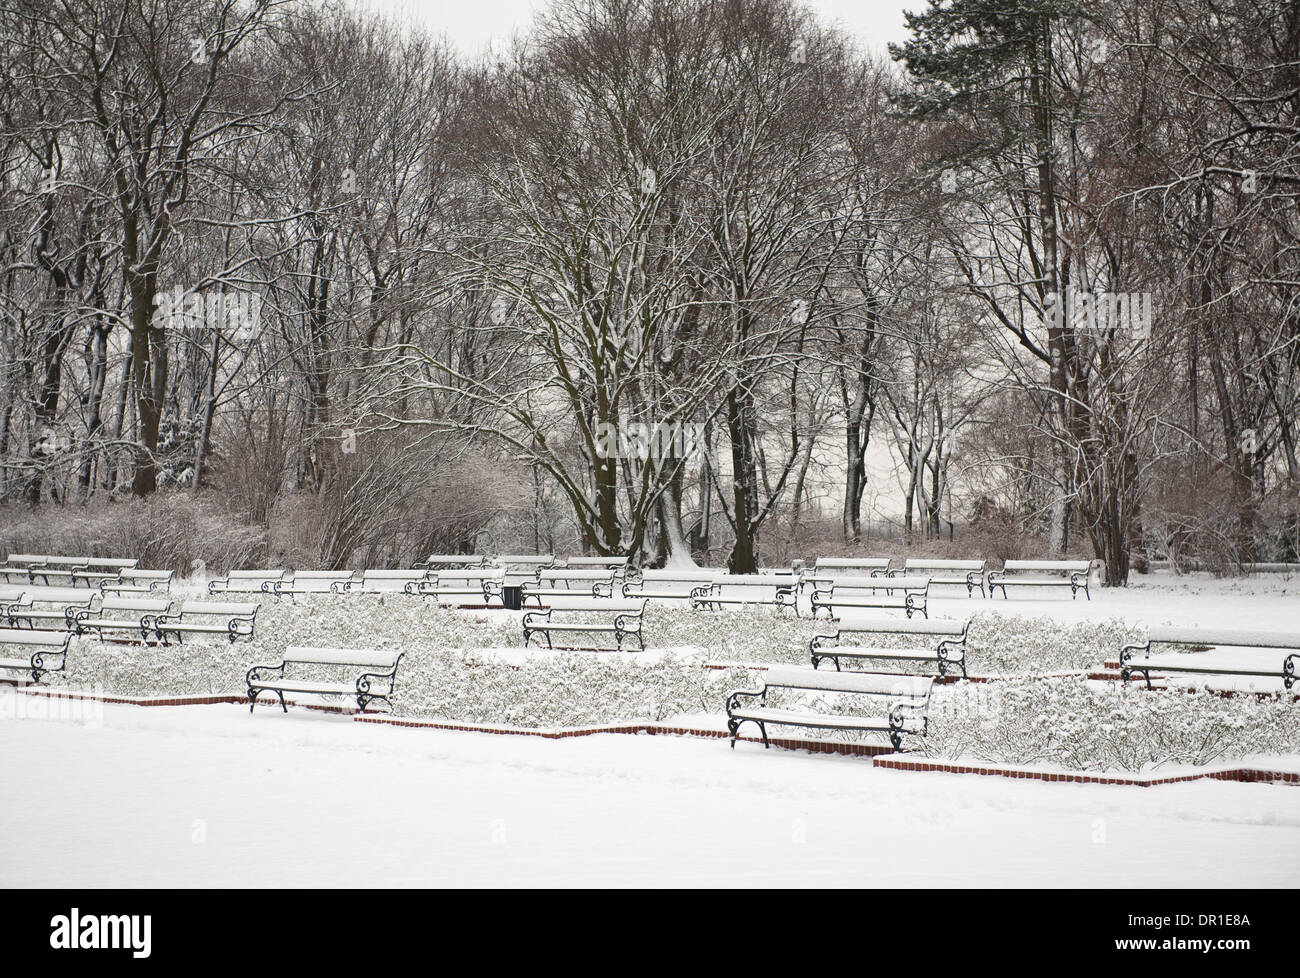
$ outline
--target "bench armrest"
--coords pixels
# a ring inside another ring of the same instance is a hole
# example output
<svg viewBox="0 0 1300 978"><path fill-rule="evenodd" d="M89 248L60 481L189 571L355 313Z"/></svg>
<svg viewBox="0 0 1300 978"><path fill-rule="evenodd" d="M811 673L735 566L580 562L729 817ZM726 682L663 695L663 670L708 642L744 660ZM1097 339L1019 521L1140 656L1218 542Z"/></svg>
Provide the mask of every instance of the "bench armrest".
<svg viewBox="0 0 1300 978"><path fill-rule="evenodd" d="M1120 653L1119 660L1122 666L1133 659L1133 653L1140 651L1150 654L1150 639L1146 643L1138 644L1129 644L1122 647Z"/></svg>
<svg viewBox="0 0 1300 978"><path fill-rule="evenodd" d="M726 710L729 714L735 709L740 707L740 697L765 697L766 693L766 686L761 688L752 690L746 689L738 689L730 691L727 695L726 700Z"/></svg>
<svg viewBox="0 0 1300 978"><path fill-rule="evenodd" d="M268 677L262 676L262 671L271 672L277 672L282 679L287 662L283 661L276 665L265 664L253 665L246 673L246 684L261 680Z"/></svg>

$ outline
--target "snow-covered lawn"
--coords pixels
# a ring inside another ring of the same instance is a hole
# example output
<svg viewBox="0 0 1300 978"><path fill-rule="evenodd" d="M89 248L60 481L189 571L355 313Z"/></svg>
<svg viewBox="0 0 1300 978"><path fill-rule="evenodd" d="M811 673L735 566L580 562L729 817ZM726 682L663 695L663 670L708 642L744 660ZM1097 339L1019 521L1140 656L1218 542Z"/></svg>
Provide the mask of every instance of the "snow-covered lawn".
<svg viewBox="0 0 1300 978"><path fill-rule="evenodd" d="M1149 788L1030 783L987 777L878 771L866 759L775 750L690 738L606 735L558 741L375 726L305 711L250 714L238 706L147 708L109 705L99 727L43 720L0 719L1 832L10 842L0 852L0 886L447 885L768 886L1300 886L1300 795L1294 787L1205 781Z"/></svg>

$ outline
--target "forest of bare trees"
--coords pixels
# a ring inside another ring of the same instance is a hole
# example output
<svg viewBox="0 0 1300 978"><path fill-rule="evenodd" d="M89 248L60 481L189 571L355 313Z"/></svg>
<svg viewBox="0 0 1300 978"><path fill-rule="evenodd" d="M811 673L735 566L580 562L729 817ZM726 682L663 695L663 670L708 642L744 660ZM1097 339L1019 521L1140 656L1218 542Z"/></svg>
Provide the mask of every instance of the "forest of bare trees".
<svg viewBox="0 0 1300 978"><path fill-rule="evenodd" d="M946 546L965 556L1096 555L1114 586L1155 557L1232 569L1252 561L1300 559L1300 4L1274 0L935 0L909 18L909 41L877 55L790 0L552 0L529 30L487 58L471 59L416 29L339 4L288 0L5 0L0 22L0 543L132 525L177 543L157 561L221 560L234 540L254 559L333 567L405 563L431 551L508 546L727 564L737 572L820 552Z"/></svg>

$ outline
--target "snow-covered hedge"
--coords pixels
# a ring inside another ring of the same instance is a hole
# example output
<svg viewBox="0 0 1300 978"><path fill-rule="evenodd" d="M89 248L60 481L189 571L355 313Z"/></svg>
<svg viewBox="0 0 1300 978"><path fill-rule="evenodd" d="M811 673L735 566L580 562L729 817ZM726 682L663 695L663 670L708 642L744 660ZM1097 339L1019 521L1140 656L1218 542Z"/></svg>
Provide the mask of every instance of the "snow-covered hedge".
<svg viewBox="0 0 1300 978"><path fill-rule="evenodd" d="M704 669L702 661L807 663L807 640L829 626L757 610L693 612L685 608L651 607L645 623L646 655L523 651L519 613L440 610L402 595L263 603L254 642L196 639L168 647L104 644L88 637L75 640L65 673L47 676L49 684L130 696L244 693L244 674L252 663L277 663L288 645L404 649L406 656L399 671L395 715L525 727L562 727L660 721L703 713L720 726L728 690L757 686L757 673L742 668ZM1011 676L1003 681L935 687L930 737L906 742L931 756L1019 764L1050 764L1068 768L1135 770L1161 763L1199 764L1257 753L1300 753L1300 712L1294 703L1243 697L1227 699L1205 693L1159 692L1068 677L1039 680L1027 676L1091 667L1113 658L1129 634L1120 622L1064 625L1045 617L1031 619L981 614L972 625L968 659L972 674ZM860 710L857 699L821 695L798 702L823 710ZM914 636L879 636L872 644L915 643ZM801 737L852 735L799 731Z"/></svg>
<svg viewBox="0 0 1300 978"><path fill-rule="evenodd" d="M964 683L948 687L935 697L930 736L917 743L928 756L1022 765L1050 765L1077 770L1138 770L1170 764L1202 765L1257 754L1300 754L1300 711L1290 698L1223 697L1206 691L1147 690L1140 686L1063 677L1046 679L1016 679L984 684Z"/></svg>

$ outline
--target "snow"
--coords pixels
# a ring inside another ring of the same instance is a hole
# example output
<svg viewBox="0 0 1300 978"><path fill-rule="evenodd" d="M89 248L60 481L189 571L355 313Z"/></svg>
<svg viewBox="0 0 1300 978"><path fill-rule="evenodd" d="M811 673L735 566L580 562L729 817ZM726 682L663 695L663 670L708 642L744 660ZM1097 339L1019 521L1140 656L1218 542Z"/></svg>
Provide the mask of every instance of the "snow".
<svg viewBox="0 0 1300 978"><path fill-rule="evenodd" d="M0 778L7 787L0 828L10 842L0 855L2 886L404 886L408 885L713 886L1296 886L1300 881L1300 795L1290 786L1205 781L1148 788L1059 784L875 769L867 759L787 751L694 738L606 735L558 740L385 727L304 711L250 715L241 706L140 707L103 705L102 723L0 718Z"/></svg>

